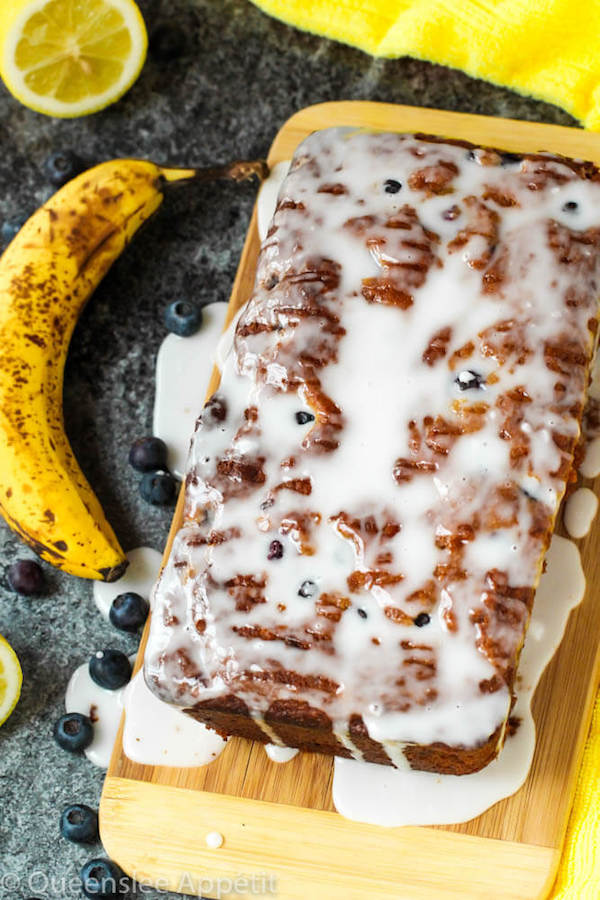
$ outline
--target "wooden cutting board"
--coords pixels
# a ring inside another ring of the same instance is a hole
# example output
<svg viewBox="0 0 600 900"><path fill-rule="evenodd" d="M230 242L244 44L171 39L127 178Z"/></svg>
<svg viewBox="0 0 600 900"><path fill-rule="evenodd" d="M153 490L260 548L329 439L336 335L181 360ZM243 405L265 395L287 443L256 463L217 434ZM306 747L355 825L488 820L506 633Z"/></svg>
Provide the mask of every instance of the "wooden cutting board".
<svg viewBox="0 0 600 900"><path fill-rule="evenodd" d="M219 758L209 766L190 770L133 764L122 752L122 724L105 782L100 811L101 836L107 853L129 873L163 888L205 896L275 895L282 900L384 900L459 900L528 900L547 896L556 872L600 672L600 609L595 584L600 575L600 527L579 543L589 587L583 604L571 615L563 642L541 681L532 705L539 735L532 769L522 789L467 824L453 826L386 828L352 822L335 813L331 800L332 760L328 757L302 753L285 765L270 762L261 746L233 737ZM338 102L306 107L287 121L275 139L268 158L271 165L291 157L298 143L314 130L335 125L369 126L378 129L432 133L516 151L551 151L600 162L600 135L562 127L368 102ZM254 210L228 309L228 322L251 294L259 242ZM208 849L205 834L217 830L225 837L221 849ZM165 554L181 518L181 497ZM216 371L209 386L209 396L219 383ZM146 629L137 662L140 667L147 636ZM228 879L247 878L232 884Z"/></svg>

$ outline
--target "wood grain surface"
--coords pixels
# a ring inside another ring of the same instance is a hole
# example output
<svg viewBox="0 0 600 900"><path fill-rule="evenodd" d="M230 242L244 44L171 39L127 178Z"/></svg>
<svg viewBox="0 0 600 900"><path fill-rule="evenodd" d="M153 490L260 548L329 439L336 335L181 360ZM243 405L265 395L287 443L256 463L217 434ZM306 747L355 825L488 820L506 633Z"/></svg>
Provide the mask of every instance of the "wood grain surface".
<svg viewBox="0 0 600 900"><path fill-rule="evenodd" d="M101 835L107 851L128 871L135 871L152 880L165 877L172 889L188 890L180 875L189 871L210 879L266 870L277 879L278 898L359 898L474 898L527 900L547 896L558 861L600 672L600 612L596 587L600 573L600 529L596 528L579 544L589 587L583 602L571 615L562 644L544 674L534 697L533 710L538 732L535 756L527 781L518 792L465 825L387 829L350 822L332 811L331 788L333 761L324 755L300 754L285 766L271 762L261 746L233 737L217 760L204 768L180 769L141 766L123 755L120 727L101 802ZM390 130L432 133L516 151L550 151L600 162L600 135L563 127L384 104L351 101L316 105L300 111L285 124L274 140L268 159L271 165L291 157L298 143L315 129L341 124ZM255 209L231 295L227 324L251 294L259 246ZM226 836L223 848L208 850L202 835L216 828ZM181 496L165 554L181 519ZM210 396L219 382L214 371L208 390ZM147 628L137 658L140 667L147 636ZM204 896L217 896L220 888L208 886ZM199 822L188 834L187 822Z"/></svg>

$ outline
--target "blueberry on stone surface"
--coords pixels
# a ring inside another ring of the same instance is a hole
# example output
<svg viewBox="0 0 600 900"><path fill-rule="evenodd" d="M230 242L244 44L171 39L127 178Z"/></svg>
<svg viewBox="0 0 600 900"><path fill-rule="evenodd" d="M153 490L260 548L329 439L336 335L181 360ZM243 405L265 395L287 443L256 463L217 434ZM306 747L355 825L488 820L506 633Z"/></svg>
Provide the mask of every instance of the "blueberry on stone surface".
<svg viewBox="0 0 600 900"><path fill-rule="evenodd" d="M27 596L39 594L43 592L45 588L45 579L43 569L36 561L28 559L23 559L15 562L8 568L7 575L8 582L11 588L18 593Z"/></svg>
<svg viewBox="0 0 600 900"><path fill-rule="evenodd" d="M384 189L386 193L391 194L395 194L400 191L402 186L400 182L394 179L387 179L384 183Z"/></svg>
<svg viewBox="0 0 600 900"><path fill-rule="evenodd" d="M473 370L462 370L456 375L455 382L460 390L463 391L471 389L485 389L485 377Z"/></svg>
<svg viewBox="0 0 600 900"><path fill-rule="evenodd" d="M124 895L130 880L117 864L106 858L95 858L86 863L80 871L83 892L87 898L116 898Z"/></svg>
<svg viewBox="0 0 600 900"><path fill-rule="evenodd" d="M300 425L304 425L315 420L314 414L304 411L298 411L295 415L296 422Z"/></svg>
<svg viewBox="0 0 600 900"><path fill-rule="evenodd" d="M123 631L134 633L138 631L146 621L149 611L149 605L148 601L138 594L133 592L127 592L117 596L113 601L109 611L109 620L115 627Z"/></svg>
<svg viewBox="0 0 600 900"><path fill-rule="evenodd" d="M298 595L304 598L309 598L315 595L317 591L317 586L313 581L309 580L305 580L301 585L298 591Z"/></svg>
<svg viewBox="0 0 600 900"><path fill-rule="evenodd" d="M202 324L202 311L201 307L187 300L177 300L172 303L165 309L164 320L166 328L171 332L182 337L187 337L192 335L198 331Z"/></svg>
<svg viewBox="0 0 600 900"><path fill-rule="evenodd" d="M578 203L575 201L568 201L562 207L563 211L568 212L575 212L578 208Z"/></svg>
<svg viewBox="0 0 600 900"><path fill-rule="evenodd" d="M426 625L430 622L430 617L427 613L423 612L418 614L414 620L414 624L418 627L422 627Z"/></svg>
<svg viewBox="0 0 600 900"><path fill-rule="evenodd" d="M186 48L186 36L182 28L176 25L169 23L161 23L155 27L150 36L149 45L150 54L158 61L163 62L168 62L182 55Z"/></svg>
<svg viewBox="0 0 600 900"><path fill-rule="evenodd" d="M283 545L279 540L274 540L270 542L267 559L272 560L279 559L283 557L284 550Z"/></svg>
<svg viewBox="0 0 600 900"><path fill-rule="evenodd" d="M5 220L0 227L0 238L3 245L10 243L25 223L30 216L22 216L11 220Z"/></svg>
<svg viewBox="0 0 600 900"><path fill-rule="evenodd" d="M131 664L127 656L121 651L108 648L97 652L90 660L88 668L90 676L94 682L104 689L117 690L129 682L131 675Z"/></svg>
<svg viewBox="0 0 600 900"><path fill-rule="evenodd" d="M99 840L98 815L94 809L84 804L72 804L64 809L60 818L60 834L66 839L74 843L94 843Z"/></svg>
<svg viewBox="0 0 600 900"><path fill-rule="evenodd" d="M140 481L139 490L142 497L145 501L153 505L170 505L174 503L176 498L176 489L177 483L175 478L168 472L162 472L146 472Z"/></svg>
<svg viewBox="0 0 600 900"><path fill-rule="evenodd" d="M167 446L160 438L152 436L145 436L135 440L131 446L128 458L130 465L137 470L142 472L155 471L167 468Z"/></svg>
<svg viewBox="0 0 600 900"><path fill-rule="evenodd" d="M80 713L71 712L64 715L58 719L54 726L53 733L54 739L61 748L72 753L77 753L86 749L92 742L94 735L93 725L90 719L86 716Z"/></svg>
<svg viewBox="0 0 600 900"><path fill-rule="evenodd" d="M53 152L45 161L43 165L43 169L46 176L52 185L60 187L85 170L86 166L86 162L74 152L69 150Z"/></svg>

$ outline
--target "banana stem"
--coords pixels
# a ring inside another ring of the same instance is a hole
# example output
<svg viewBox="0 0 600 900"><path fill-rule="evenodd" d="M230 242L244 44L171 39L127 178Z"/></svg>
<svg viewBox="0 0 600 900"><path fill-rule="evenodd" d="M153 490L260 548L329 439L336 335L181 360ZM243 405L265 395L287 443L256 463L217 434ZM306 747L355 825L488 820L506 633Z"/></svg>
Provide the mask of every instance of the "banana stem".
<svg viewBox="0 0 600 900"><path fill-rule="evenodd" d="M188 180L208 182L220 179L227 179L240 182L256 176L260 182L269 175L269 167L265 159L249 161L239 160L227 164L194 169L172 168L160 167L160 174L166 183L175 183Z"/></svg>

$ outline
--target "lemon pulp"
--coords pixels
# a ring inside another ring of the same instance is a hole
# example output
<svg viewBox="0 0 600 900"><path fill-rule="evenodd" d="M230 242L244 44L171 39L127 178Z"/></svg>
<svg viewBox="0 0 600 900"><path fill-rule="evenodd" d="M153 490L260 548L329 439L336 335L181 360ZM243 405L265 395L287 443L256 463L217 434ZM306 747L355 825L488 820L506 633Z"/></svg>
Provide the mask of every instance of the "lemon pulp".
<svg viewBox="0 0 600 900"><path fill-rule="evenodd" d="M20 695L22 680L22 671L17 657L13 649L0 634L0 726L7 719L15 707Z"/></svg>

